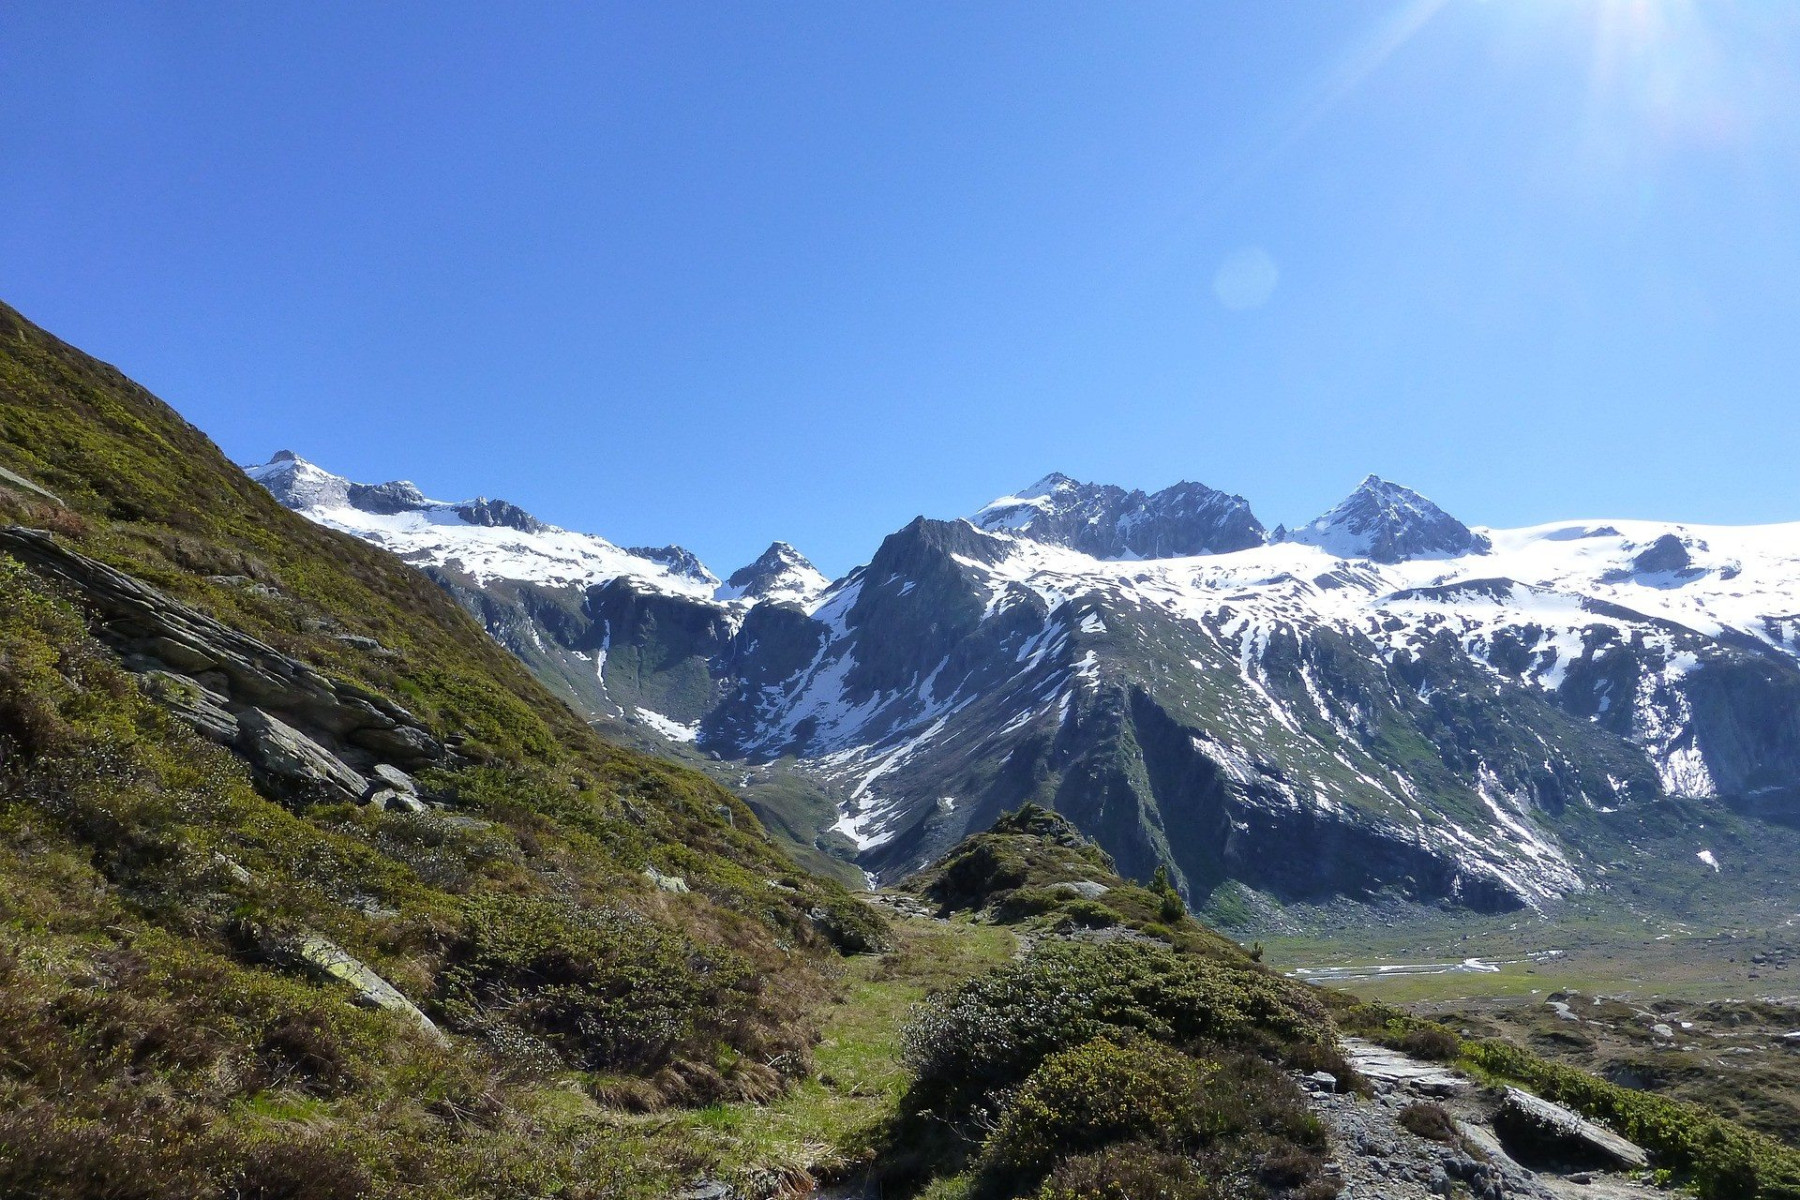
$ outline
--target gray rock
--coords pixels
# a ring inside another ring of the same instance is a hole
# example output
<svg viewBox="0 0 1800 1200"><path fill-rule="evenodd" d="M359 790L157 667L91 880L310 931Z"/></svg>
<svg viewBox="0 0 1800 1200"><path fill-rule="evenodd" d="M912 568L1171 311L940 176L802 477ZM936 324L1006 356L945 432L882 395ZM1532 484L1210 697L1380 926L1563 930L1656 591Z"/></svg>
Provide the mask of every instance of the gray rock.
<svg viewBox="0 0 1800 1200"><path fill-rule="evenodd" d="M4 467L0 467L0 480L25 489L43 498L48 499L60 506L66 506L62 500L54 493L32 481L24 476Z"/></svg>
<svg viewBox="0 0 1800 1200"><path fill-rule="evenodd" d="M417 795L418 789L415 781L409 774L390 764L382 763L372 768L370 775L392 789L411 795Z"/></svg>
<svg viewBox="0 0 1800 1200"><path fill-rule="evenodd" d="M686 894L691 890L683 877L664 874L652 866L647 866L642 874L658 889L674 894Z"/></svg>
<svg viewBox="0 0 1800 1200"><path fill-rule="evenodd" d="M396 656L396 652L389 649L373 638L362 635L350 634L336 634L335 640L372 654L387 657Z"/></svg>
<svg viewBox="0 0 1800 1200"><path fill-rule="evenodd" d="M166 671L155 670L144 673L144 686L147 693L208 739L235 748L240 734L238 717L229 710L227 698L189 678Z"/></svg>
<svg viewBox="0 0 1800 1200"><path fill-rule="evenodd" d="M246 709L259 709L336 758L323 744L343 740L388 761L416 768L441 760L445 751L404 708L360 686L331 681L310 666L224 624L117 569L68 549L45 531L12 526L0 528L0 549L46 576L73 587L100 618L97 632L132 670L175 679L194 677L191 687L163 687L158 697L207 737L243 749L243 739L227 719L234 715L241 726Z"/></svg>
<svg viewBox="0 0 1800 1200"><path fill-rule="evenodd" d="M1110 890L1108 886L1094 881L1083 880L1062 882L1051 885L1048 890L1078 896L1089 899L1094 899L1105 894Z"/></svg>
<svg viewBox="0 0 1800 1200"><path fill-rule="evenodd" d="M1648 1154L1631 1142L1564 1107L1515 1088L1509 1088L1494 1121L1495 1129L1516 1155L1547 1156L1580 1165L1592 1165L1634 1170L1648 1166Z"/></svg>
<svg viewBox="0 0 1800 1200"><path fill-rule="evenodd" d="M237 717L238 746L262 776L290 795L309 795L350 803L359 803L368 791L368 781L313 739L259 709L250 708Z"/></svg>
<svg viewBox="0 0 1800 1200"><path fill-rule="evenodd" d="M443 746L417 726L396 725L390 728L364 727L351 732L347 738L352 744L384 758L415 766L421 766L440 760L445 756Z"/></svg>
<svg viewBox="0 0 1800 1200"><path fill-rule="evenodd" d="M423 1012L375 971L324 937L315 933L305 933L292 943L291 952L305 967L324 977L344 982L354 990L360 1003L404 1014L412 1019L436 1041L447 1042L445 1036Z"/></svg>
<svg viewBox="0 0 1800 1200"><path fill-rule="evenodd" d="M369 797L368 804L383 811L396 811L422 813L430 811L428 807L417 795L383 787L374 790Z"/></svg>
<svg viewBox="0 0 1800 1200"><path fill-rule="evenodd" d="M1387 1049L1360 1039L1346 1039L1343 1047L1354 1069L1381 1089L1397 1088L1427 1096L1454 1096L1468 1090L1469 1084L1462 1076L1447 1068L1415 1059L1403 1053Z"/></svg>
<svg viewBox="0 0 1800 1200"><path fill-rule="evenodd" d="M1331 1093L1337 1090L1338 1081L1336 1076L1327 1072L1319 1071L1302 1076L1302 1081L1309 1090Z"/></svg>
<svg viewBox="0 0 1800 1200"><path fill-rule="evenodd" d="M1634 557L1633 566L1639 573L1667 573L1685 570L1691 565L1691 557L1683 540L1672 532L1661 536L1649 547Z"/></svg>
<svg viewBox="0 0 1800 1200"><path fill-rule="evenodd" d="M250 885L253 880L251 873L239 863L222 853L216 852L212 854L212 861L222 868L233 881L241 885Z"/></svg>

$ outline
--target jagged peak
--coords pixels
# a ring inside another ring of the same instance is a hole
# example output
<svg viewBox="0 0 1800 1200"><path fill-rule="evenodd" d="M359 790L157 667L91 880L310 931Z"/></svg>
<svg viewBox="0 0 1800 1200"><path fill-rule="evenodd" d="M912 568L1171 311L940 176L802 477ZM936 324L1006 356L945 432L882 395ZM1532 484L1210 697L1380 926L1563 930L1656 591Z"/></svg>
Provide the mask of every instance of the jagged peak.
<svg viewBox="0 0 1800 1200"><path fill-rule="evenodd" d="M732 573L718 591L718 598L723 600L744 599L804 603L824 591L830 582L807 558L788 542L777 539L755 560Z"/></svg>
<svg viewBox="0 0 1800 1200"><path fill-rule="evenodd" d="M1418 491L1370 473L1346 499L1321 516L1289 533L1290 540L1315 545L1339 556L1392 563L1414 558L1452 557L1485 552L1491 543Z"/></svg>
<svg viewBox="0 0 1800 1200"><path fill-rule="evenodd" d="M998 498L978 511L971 520L979 528L1070 548L1104 559L1147 559L1230 552L1262 544L1266 534L1243 497L1226 493L1198 482L1184 480L1152 493L1106 484L1084 483L1055 471L1016 493Z"/></svg>

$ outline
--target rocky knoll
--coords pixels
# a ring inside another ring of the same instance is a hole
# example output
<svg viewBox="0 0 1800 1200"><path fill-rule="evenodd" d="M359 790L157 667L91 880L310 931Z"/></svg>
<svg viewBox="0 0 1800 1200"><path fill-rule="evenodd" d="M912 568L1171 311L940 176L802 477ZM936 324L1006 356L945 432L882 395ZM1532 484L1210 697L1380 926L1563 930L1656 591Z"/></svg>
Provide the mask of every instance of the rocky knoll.
<svg viewBox="0 0 1800 1200"><path fill-rule="evenodd" d="M408 807L414 793L407 773L445 760L447 751L406 709L370 689L326 678L312 667L179 602L126 573L62 546L46 531L13 526L0 528L0 549L74 590L93 614L96 634L119 653L125 666L147 677L147 690L204 735L241 753L264 785L284 796Z"/></svg>

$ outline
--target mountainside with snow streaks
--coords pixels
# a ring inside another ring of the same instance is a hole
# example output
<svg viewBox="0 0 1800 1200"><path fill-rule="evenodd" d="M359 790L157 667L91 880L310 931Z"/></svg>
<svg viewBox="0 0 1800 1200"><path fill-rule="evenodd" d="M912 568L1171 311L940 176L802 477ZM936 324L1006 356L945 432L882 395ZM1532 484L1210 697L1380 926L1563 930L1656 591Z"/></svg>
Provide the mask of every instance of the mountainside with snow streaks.
<svg viewBox="0 0 1800 1200"><path fill-rule="evenodd" d="M1196 899L1232 880L1281 901L1388 895L1490 909L1540 905L1596 885L1643 821L1667 817L1672 796L1765 819L1792 820L1800 802L1800 524L1734 529L1633 521L1559 523L1521 530L1471 529L1415 493L1372 477L1339 507L1290 535L1267 536L1242 500L1190 483L1147 496L1053 476L962 521L919 520L886 538L868 564L829 586L791 565L781 543L720 589L640 571L575 588L471 574L442 556L426 565L503 641L595 715L617 716L733 763L747 789L797 777L830 800L835 822L811 840L886 878L913 868L1021 801L1063 810L1140 879L1160 864ZM343 504L327 488L318 518L342 521ZM762 577L804 581L760 593Z"/></svg>

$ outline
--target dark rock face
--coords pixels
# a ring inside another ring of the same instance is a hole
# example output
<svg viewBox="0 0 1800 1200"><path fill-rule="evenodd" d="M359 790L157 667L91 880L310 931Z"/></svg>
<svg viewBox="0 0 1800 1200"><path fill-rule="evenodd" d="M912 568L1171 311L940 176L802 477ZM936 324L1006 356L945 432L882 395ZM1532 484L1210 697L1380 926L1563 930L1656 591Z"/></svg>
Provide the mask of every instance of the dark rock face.
<svg viewBox="0 0 1800 1200"><path fill-rule="evenodd" d="M461 519L470 524L491 527L506 527L529 533L541 532L549 527L518 506L506 501L479 498L474 501L457 507L455 511Z"/></svg>
<svg viewBox="0 0 1800 1200"><path fill-rule="evenodd" d="M1393 563L1415 558L1452 557L1487 551L1489 542L1417 492L1370 474L1350 497L1321 517L1288 535L1294 541L1316 545L1345 558L1367 558L1377 562Z"/></svg>
<svg viewBox="0 0 1800 1200"><path fill-rule="evenodd" d="M1681 538L1670 532L1659 538L1649 547L1637 555L1633 561L1634 570L1641 573L1673 573L1685 570L1690 567L1692 560L1687 548Z"/></svg>
<svg viewBox="0 0 1800 1200"><path fill-rule="evenodd" d="M409 481L391 481L386 483L370 485L351 483L346 494L352 506L368 512L387 515L429 508L429 502L420 490Z"/></svg>
<svg viewBox="0 0 1800 1200"><path fill-rule="evenodd" d="M118 570L63 547L44 531L10 527L0 530L0 548L35 569L74 588L98 617L97 635L120 653L125 666L146 676L146 690L204 735L245 755L261 783L285 797L356 802L365 799L370 785L363 772L383 762L410 771L444 761L447 752L410 712L383 696L351 684L332 682L306 664L222 624Z"/></svg>
<svg viewBox="0 0 1800 1200"><path fill-rule="evenodd" d="M1152 494L1113 486L1081 483L1061 474L1051 474L1020 494L1014 503L997 502L976 515L975 523L987 530L1009 532L1041 542L1064 546L1103 559L1142 559L1232 552L1264 543L1267 534L1245 500L1198 483L1182 482Z"/></svg>
<svg viewBox="0 0 1800 1200"><path fill-rule="evenodd" d="M681 575L703 580L713 578L695 554L681 546L671 545L660 547L626 547L626 553L654 561Z"/></svg>

